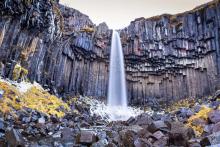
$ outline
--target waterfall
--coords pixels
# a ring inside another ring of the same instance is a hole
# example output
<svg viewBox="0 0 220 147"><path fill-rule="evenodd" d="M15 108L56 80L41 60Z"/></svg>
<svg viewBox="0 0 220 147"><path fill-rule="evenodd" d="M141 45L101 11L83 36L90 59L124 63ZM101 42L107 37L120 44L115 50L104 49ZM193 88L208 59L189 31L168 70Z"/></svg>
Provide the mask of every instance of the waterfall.
<svg viewBox="0 0 220 147"><path fill-rule="evenodd" d="M120 37L118 32L114 31L113 30L112 37L111 47L110 62L110 73L109 77L108 94L108 106L113 107L120 107L127 108L127 91L125 76L125 71L124 60L121 42Z"/></svg>

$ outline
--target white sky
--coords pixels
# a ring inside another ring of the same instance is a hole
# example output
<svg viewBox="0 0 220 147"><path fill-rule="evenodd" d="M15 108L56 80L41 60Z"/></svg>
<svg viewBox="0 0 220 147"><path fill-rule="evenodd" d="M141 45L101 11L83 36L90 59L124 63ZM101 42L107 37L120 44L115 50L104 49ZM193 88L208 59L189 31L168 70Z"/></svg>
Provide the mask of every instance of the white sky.
<svg viewBox="0 0 220 147"><path fill-rule="evenodd" d="M102 22L106 22L110 29L120 29L125 27L129 25L131 21L133 21L135 18L144 17L146 18L166 13L174 14L179 13L190 10L201 4L211 1L212 0L60 0L60 4L61 3L65 5L76 9L89 16L93 23L97 24L97 25Z"/></svg>

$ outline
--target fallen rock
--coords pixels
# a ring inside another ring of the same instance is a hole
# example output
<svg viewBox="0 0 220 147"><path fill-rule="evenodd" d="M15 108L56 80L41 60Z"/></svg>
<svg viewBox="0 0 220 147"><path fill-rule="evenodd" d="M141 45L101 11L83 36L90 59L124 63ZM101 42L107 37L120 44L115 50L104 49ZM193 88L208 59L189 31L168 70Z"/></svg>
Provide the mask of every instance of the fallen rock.
<svg viewBox="0 0 220 147"><path fill-rule="evenodd" d="M219 132L220 130L220 122L219 122L215 124L214 124L212 128L212 131L215 132Z"/></svg>
<svg viewBox="0 0 220 147"><path fill-rule="evenodd" d="M6 138L6 140L9 146L12 147L16 146L17 147L17 146L22 147L26 144L25 143L24 139L20 133L21 132L16 131L18 130L12 129L8 129L10 130L7 130L5 134Z"/></svg>
<svg viewBox="0 0 220 147"><path fill-rule="evenodd" d="M123 130L119 132L121 142L120 140L119 144L120 143L125 146L128 147L133 147L135 138L135 133L133 131L129 130Z"/></svg>
<svg viewBox="0 0 220 147"><path fill-rule="evenodd" d="M212 133L214 124L208 124L210 125L206 125L203 130L204 132L205 133L210 135Z"/></svg>
<svg viewBox="0 0 220 147"><path fill-rule="evenodd" d="M185 127L183 123L177 122L172 122L171 125L171 130L169 134L169 143L170 145L183 146L188 146L188 140L189 140L194 137L195 137L195 136L194 132L192 128Z"/></svg>
<svg viewBox="0 0 220 147"><path fill-rule="evenodd" d="M220 131L215 133L214 133L208 136L207 136L201 140L200 144L203 146L209 146L213 145L220 144Z"/></svg>
<svg viewBox="0 0 220 147"><path fill-rule="evenodd" d="M214 123L218 123L220 120L220 110L212 110L212 111L208 113L208 118L210 122Z"/></svg>
<svg viewBox="0 0 220 147"><path fill-rule="evenodd" d="M97 141L97 137L95 133L96 132L90 131L81 131L80 138L79 139L79 143L87 145L90 145L96 142Z"/></svg>
<svg viewBox="0 0 220 147"><path fill-rule="evenodd" d="M161 131L158 131L154 133L151 135L158 140L165 136Z"/></svg>
<svg viewBox="0 0 220 147"><path fill-rule="evenodd" d="M65 128L61 130L61 136L64 141L69 141L73 140L74 134L71 128Z"/></svg>
<svg viewBox="0 0 220 147"><path fill-rule="evenodd" d="M41 124L45 124L45 119L46 118L42 117L38 119L38 123Z"/></svg>
<svg viewBox="0 0 220 147"><path fill-rule="evenodd" d="M132 117L127 121L129 125L141 125L139 126L146 125L150 125L153 121L150 115L149 117L149 114L145 113L144 113L140 115L135 118L132 118Z"/></svg>
<svg viewBox="0 0 220 147"><path fill-rule="evenodd" d="M134 146L137 147L151 147L152 145L147 139L141 138L137 138L134 142Z"/></svg>
<svg viewBox="0 0 220 147"><path fill-rule="evenodd" d="M108 143L108 142L105 138L104 140L100 140L97 142L92 144L92 147L103 147L109 144Z"/></svg>
<svg viewBox="0 0 220 147"><path fill-rule="evenodd" d="M167 146L168 140L168 138L167 137L164 137L160 138L160 139L155 141L153 144L154 147L162 147Z"/></svg>
<svg viewBox="0 0 220 147"><path fill-rule="evenodd" d="M152 133L153 133L159 130L168 131L168 128L167 123L166 125L164 121L162 121L158 120L160 121L155 121L152 123L150 123L152 124L148 126L148 130Z"/></svg>
<svg viewBox="0 0 220 147"><path fill-rule="evenodd" d="M220 90L217 90L213 96L211 100L214 101L216 101L219 97L220 99Z"/></svg>

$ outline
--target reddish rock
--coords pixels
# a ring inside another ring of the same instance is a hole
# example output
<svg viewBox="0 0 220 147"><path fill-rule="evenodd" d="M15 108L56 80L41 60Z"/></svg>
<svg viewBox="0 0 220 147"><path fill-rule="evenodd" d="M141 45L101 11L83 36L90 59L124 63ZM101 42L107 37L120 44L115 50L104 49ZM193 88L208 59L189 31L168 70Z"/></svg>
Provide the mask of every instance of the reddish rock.
<svg viewBox="0 0 220 147"><path fill-rule="evenodd" d="M170 145L183 146L188 146L188 140L189 140L195 136L194 132L192 128L188 128L183 125L182 123L178 122L174 122L172 123L171 124L171 130L169 134L169 143Z"/></svg>
<svg viewBox="0 0 220 147"><path fill-rule="evenodd" d="M80 137L79 140L80 143L83 144L89 145L92 144L97 141L97 137L95 133L96 132L90 131L81 131Z"/></svg>

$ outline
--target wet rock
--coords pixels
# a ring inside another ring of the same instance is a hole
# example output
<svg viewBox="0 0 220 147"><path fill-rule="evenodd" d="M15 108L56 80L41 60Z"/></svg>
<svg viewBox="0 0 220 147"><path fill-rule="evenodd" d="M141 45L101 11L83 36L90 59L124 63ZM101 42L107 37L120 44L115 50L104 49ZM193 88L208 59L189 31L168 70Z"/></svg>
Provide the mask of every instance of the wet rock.
<svg viewBox="0 0 220 147"><path fill-rule="evenodd" d="M8 129L5 134L7 143L10 145L8 146L15 147L13 146L18 146L22 147L26 144L25 143L24 139L20 133L20 132L17 131L19 130L12 129Z"/></svg>
<svg viewBox="0 0 220 147"><path fill-rule="evenodd" d="M87 145L90 145L96 142L97 141L97 137L95 133L96 132L90 131L81 131L81 133L79 137L79 143Z"/></svg>
<svg viewBox="0 0 220 147"><path fill-rule="evenodd" d="M177 122L172 122L171 125L171 130L169 134L169 143L170 145L183 146L188 146L188 140L189 140L194 137L195 137L194 130L193 132L192 128L188 128L183 125L183 123Z"/></svg>
<svg viewBox="0 0 220 147"><path fill-rule="evenodd" d="M209 146L213 145L220 144L220 132L215 132L217 133L214 133L202 139L200 143L202 146Z"/></svg>
<svg viewBox="0 0 220 147"><path fill-rule="evenodd" d="M162 121L158 120L160 121L155 121L148 126L148 130L152 133L153 133L159 130L168 131L168 127L166 123L163 121Z"/></svg>
<svg viewBox="0 0 220 147"><path fill-rule="evenodd" d="M45 120L46 121L44 117L42 117L38 119L38 123L41 124L45 124Z"/></svg>
<svg viewBox="0 0 220 147"><path fill-rule="evenodd" d="M214 110L210 112L209 111L208 117L209 121L213 123L217 123L220 122L220 110Z"/></svg>
<svg viewBox="0 0 220 147"><path fill-rule="evenodd" d="M136 121L137 120L133 117L131 117L125 122L129 125L134 125Z"/></svg>

